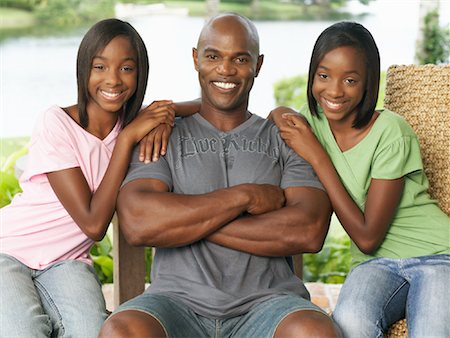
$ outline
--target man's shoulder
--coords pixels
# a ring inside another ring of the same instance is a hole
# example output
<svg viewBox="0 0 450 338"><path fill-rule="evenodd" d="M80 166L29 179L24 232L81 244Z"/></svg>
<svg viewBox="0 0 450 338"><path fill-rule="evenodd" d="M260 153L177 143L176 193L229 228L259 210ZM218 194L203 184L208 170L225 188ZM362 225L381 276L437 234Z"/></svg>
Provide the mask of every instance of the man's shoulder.
<svg viewBox="0 0 450 338"><path fill-rule="evenodd" d="M198 116L197 118L198 113L197 113L190 116L182 117L176 117L174 126L173 130L182 130L190 128L194 126L199 125Z"/></svg>
<svg viewBox="0 0 450 338"><path fill-rule="evenodd" d="M271 130L277 133L278 131L278 129L273 121L255 114L253 114L251 118L252 120L252 126L256 128L266 128L269 130Z"/></svg>

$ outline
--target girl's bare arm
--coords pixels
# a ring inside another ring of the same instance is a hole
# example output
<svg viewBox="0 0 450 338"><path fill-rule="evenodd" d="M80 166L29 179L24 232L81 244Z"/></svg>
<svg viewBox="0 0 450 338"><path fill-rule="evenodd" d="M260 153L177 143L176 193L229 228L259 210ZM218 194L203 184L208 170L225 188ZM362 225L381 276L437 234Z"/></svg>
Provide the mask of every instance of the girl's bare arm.
<svg viewBox="0 0 450 338"><path fill-rule="evenodd" d="M97 241L103 238L115 210L117 196L121 184L126 174L132 151L137 142L152 129L163 123L173 124L173 111L167 108L167 103L154 102L148 109L142 112L119 134L111 159L104 176L96 191L92 192L80 168L73 168L47 173L48 179L56 195L70 215L84 233L90 238Z"/></svg>
<svg viewBox="0 0 450 338"><path fill-rule="evenodd" d="M292 114L292 110L276 110L271 117L280 129L281 136L290 147L311 164L328 193L333 209L342 225L346 231L361 251L368 254L373 252L380 246L386 235L403 193L404 177L390 180L384 179L372 179L363 212L351 197L342 183L330 158L315 136L305 119L297 114ZM280 116L287 111L288 115Z"/></svg>

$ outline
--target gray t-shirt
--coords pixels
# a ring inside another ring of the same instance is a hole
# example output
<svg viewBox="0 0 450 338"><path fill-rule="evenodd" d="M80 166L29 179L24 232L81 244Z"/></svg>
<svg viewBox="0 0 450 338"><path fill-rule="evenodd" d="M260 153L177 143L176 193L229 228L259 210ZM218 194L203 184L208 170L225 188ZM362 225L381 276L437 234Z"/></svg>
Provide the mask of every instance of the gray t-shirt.
<svg viewBox="0 0 450 338"><path fill-rule="evenodd" d="M124 184L138 178L151 178L158 179L166 183L172 192L184 194L201 194L244 183L273 184L284 188L298 186L305 186L323 189L311 166L288 147L280 137L276 126L270 121L254 115L238 127L228 132L219 131L200 115L196 114L177 121L170 138L167 154L158 161L150 164L144 164L138 160L138 153L136 148ZM220 246L204 240L189 245L175 248L157 248L151 272L152 282L146 292L163 293L188 305L198 314L212 318L222 318L236 316L247 312L253 305L276 295L294 294L309 299L309 295L301 280L293 273L285 257L267 257L257 256ZM273 224L274 232L278 224Z"/></svg>

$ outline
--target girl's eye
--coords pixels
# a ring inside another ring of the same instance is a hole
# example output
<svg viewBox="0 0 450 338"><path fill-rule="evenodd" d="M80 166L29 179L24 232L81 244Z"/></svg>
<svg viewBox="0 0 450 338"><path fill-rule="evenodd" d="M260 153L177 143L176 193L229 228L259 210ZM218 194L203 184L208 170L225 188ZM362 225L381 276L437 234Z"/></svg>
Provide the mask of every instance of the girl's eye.
<svg viewBox="0 0 450 338"><path fill-rule="evenodd" d="M95 70L99 70L99 71L104 69L105 68L104 65L100 64L95 64L91 67Z"/></svg>
<svg viewBox="0 0 450 338"><path fill-rule="evenodd" d="M317 74L319 78L323 79L327 79L328 77L328 75L323 73L319 73Z"/></svg>
<svg viewBox="0 0 450 338"><path fill-rule="evenodd" d="M122 71L127 72L132 72L134 69L134 67L130 66L123 66L121 69Z"/></svg>
<svg viewBox="0 0 450 338"><path fill-rule="evenodd" d="M347 79L344 81L348 84L352 85L356 84L356 80L352 79Z"/></svg>

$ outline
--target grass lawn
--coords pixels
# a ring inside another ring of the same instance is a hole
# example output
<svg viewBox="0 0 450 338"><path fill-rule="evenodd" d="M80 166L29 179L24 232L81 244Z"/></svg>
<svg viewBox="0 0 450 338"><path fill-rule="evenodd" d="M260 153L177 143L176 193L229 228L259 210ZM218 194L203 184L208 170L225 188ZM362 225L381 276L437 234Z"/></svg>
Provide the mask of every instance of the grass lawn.
<svg viewBox="0 0 450 338"><path fill-rule="evenodd" d="M0 29L21 28L31 26L35 23L35 19L33 14L28 11L10 8L6 8L0 7Z"/></svg>

